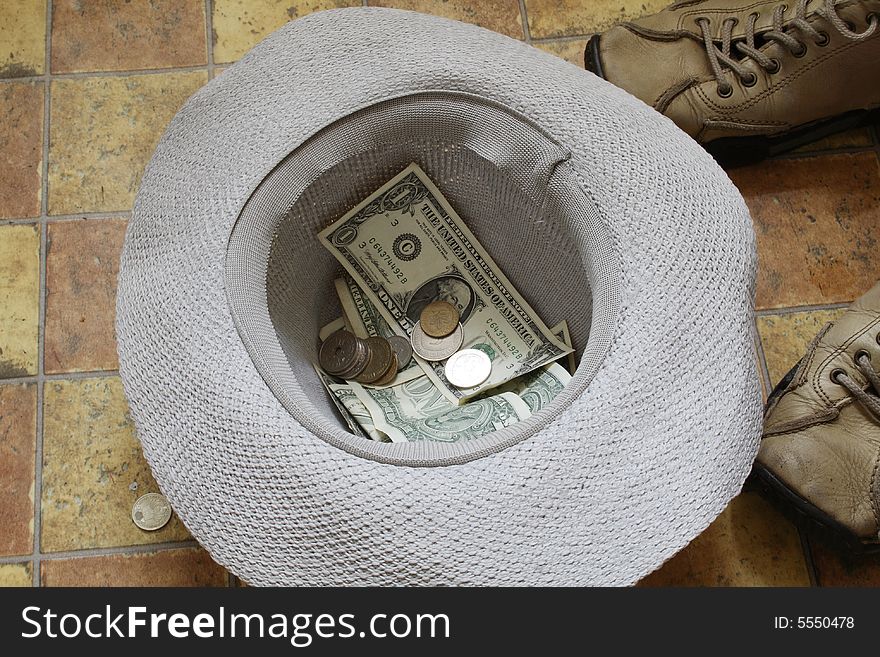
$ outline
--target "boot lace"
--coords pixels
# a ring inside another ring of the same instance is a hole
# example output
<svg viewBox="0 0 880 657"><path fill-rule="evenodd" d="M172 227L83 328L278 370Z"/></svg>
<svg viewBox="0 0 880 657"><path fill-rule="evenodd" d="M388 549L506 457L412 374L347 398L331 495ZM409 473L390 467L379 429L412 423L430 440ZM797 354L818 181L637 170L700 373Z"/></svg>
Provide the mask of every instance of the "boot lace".
<svg viewBox="0 0 880 657"><path fill-rule="evenodd" d="M721 97L729 97L734 89L724 76L726 70L732 70L746 87L757 83L757 77L742 64L745 59L750 58L770 73L778 72L780 65L778 60L769 57L758 48L767 42L774 41L782 45L794 56L802 57L808 49L802 40L810 36L818 46L826 45L829 35L816 29L807 19L807 5L810 0L797 0L794 17L784 21L783 17L786 6L781 4L774 9L772 20L772 28L757 35L763 44L756 40L755 28L759 15L755 13L750 15L745 27L745 40L733 41L732 32L739 19L727 17L722 24L720 50L710 33L710 20L703 16L695 21L700 26L709 62L718 85L716 90ZM853 26L842 19L837 12L837 5L848 0L827 0L817 11L843 36L853 41L862 41L871 37L878 28L880 20L876 14L868 15L869 25L865 31L860 33L855 32ZM739 58L732 51L732 46L736 48ZM796 37L792 32L801 32Z"/></svg>
<svg viewBox="0 0 880 657"><path fill-rule="evenodd" d="M842 369L835 369L831 374L832 380L848 389L855 399L876 419L880 422L880 376L871 363L869 355L865 352L859 352L855 358L855 362L868 381L868 390L873 389L873 394L864 389Z"/></svg>

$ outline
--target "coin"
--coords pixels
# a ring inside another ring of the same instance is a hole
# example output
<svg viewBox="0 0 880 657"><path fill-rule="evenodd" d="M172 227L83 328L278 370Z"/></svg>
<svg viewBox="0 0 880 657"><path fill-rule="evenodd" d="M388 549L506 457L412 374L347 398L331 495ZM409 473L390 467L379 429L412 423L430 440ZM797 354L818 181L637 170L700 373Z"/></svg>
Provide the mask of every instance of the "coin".
<svg viewBox="0 0 880 657"><path fill-rule="evenodd" d="M420 322L424 333L430 337L441 338L449 335L454 332L459 323L459 313L453 305L445 301L434 301L427 305L422 311L420 315Z"/></svg>
<svg viewBox="0 0 880 657"><path fill-rule="evenodd" d="M368 350L368 357L366 365L355 380L360 383L372 383L383 377L386 373L394 360L394 353L388 341L384 337L375 336L369 338L364 341Z"/></svg>
<svg viewBox="0 0 880 657"><path fill-rule="evenodd" d="M451 334L443 338L436 338L426 335L421 327L421 322L417 322L411 334L411 342L413 350L420 357L428 361L442 361L458 351L463 341L463 329L460 323Z"/></svg>
<svg viewBox="0 0 880 657"><path fill-rule="evenodd" d="M397 375L399 369L396 354L392 354L391 362L385 374L379 379L371 383L371 385L378 386L384 386L391 383Z"/></svg>
<svg viewBox="0 0 880 657"><path fill-rule="evenodd" d="M358 339L353 333L343 329L335 332L328 337L321 346L319 353L319 361L322 368L329 374L336 376L350 369L358 359L359 350Z"/></svg>
<svg viewBox="0 0 880 657"><path fill-rule="evenodd" d="M464 349L452 355L445 364L444 371L447 380L453 385L459 388L471 388L479 385L485 381L491 373L492 363L487 354L477 349Z"/></svg>
<svg viewBox="0 0 880 657"><path fill-rule="evenodd" d="M401 336L394 335L388 338L388 341L394 351L396 358L399 371L400 370L404 369L410 362L412 354L412 348L408 339Z"/></svg>
<svg viewBox="0 0 880 657"><path fill-rule="evenodd" d="M132 520L141 529L147 531L155 531L160 529L166 525L170 519L172 511L170 506L165 497L157 493L147 493L136 500L132 509Z"/></svg>
<svg viewBox="0 0 880 657"><path fill-rule="evenodd" d="M368 363L370 352L364 340L356 337L357 343L355 355L349 367L335 376L348 380L354 379L362 372Z"/></svg>

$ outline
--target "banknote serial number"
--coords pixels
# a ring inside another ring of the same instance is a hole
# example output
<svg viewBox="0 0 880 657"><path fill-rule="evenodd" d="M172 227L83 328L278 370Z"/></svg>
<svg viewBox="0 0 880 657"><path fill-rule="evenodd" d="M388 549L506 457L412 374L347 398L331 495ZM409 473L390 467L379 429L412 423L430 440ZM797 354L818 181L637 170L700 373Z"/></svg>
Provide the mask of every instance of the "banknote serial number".
<svg viewBox="0 0 880 657"><path fill-rule="evenodd" d="M846 616L838 616L834 617L824 616L800 616L796 617L778 616L774 616L774 629L854 629L854 617Z"/></svg>

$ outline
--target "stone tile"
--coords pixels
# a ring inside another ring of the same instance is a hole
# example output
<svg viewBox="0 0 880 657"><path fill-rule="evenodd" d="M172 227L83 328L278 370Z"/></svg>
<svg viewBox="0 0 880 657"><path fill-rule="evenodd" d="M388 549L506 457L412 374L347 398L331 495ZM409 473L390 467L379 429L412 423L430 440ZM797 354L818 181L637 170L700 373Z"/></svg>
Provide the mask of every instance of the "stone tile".
<svg viewBox="0 0 880 657"><path fill-rule="evenodd" d="M577 39L573 40L537 43L532 44L539 48L557 56L582 69L584 68L584 55L585 49L588 39Z"/></svg>
<svg viewBox="0 0 880 657"><path fill-rule="evenodd" d="M39 296L40 264L40 242L39 225L0 225L0 326L0 379L32 375L38 373Z"/></svg>
<svg viewBox="0 0 880 657"><path fill-rule="evenodd" d="M185 548L130 555L113 555L42 561L41 566L41 585L47 586L71 587L75 586L112 587L128 586L133 587L155 586L168 587L225 587L228 583L227 571L215 563L205 551L199 548Z"/></svg>
<svg viewBox="0 0 880 657"><path fill-rule="evenodd" d="M880 216L880 167L875 153L858 153L772 161L749 167L731 170L729 174L744 196L751 210L757 235L759 259L757 294L757 308L769 308L826 304L851 301L871 287L880 276L880 260L877 256L880 236L877 227Z"/></svg>
<svg viewBox="0 0 880 657"><path fill-rule="evenodd" d="M34 493L37 392L35 383L34 384L0 385L0 556L31 554L33 550Z"/></svg>
<svg viewBox="0 0 880 657"><path fill-rule="evenodd" d="M26 563L6 564L0 564L0 588L7 587L31 587L33 583L32 574L32 567L30 562Z"/></svg>
<svg viewBox="0 0 880 657"><path fill-rule="evenodd" d="M619 21L630 20L641 16L655 13L669 4L669 0L592 0L588 2L581 0L525 0L525 4L531 38L548 38L565 36L584 35L603 31Z"/></svg>
<svg viewBox="0 0 880 657"><path fill-rule="evenodd" d="M402 9L431 14L475 24L520 40L524 37L522 22L518 0L370 0L368 5Z"/></svg>
<svg viewBox="0 0 880 657"><path fill-rule="evenodd" d="M42 134L43 128L44 86L42 82L0 83L0 152L4 153L0 159L0 218L36 217L40 215L41 205Z"/></svg>
<svg viewBox="0 0 880 657"><path fill-rule="evenodd" d="M127 222L123 220L88 219L88 220L52 223L48 224L44 366L46 373L78 371L113 370L118 368L114 330L116 285L119 260Z"/></svg>
<svg viewBox="0 0 880 657"><path fill-rule="evenodd" d="M51 69L53 73L91 71L115 71L205 65L207 60L205 29L205 3L201 0L128 0L124 3L117 0L54 0L52 13Z"/></svg>
<svg viewBox="0 0 880 657"><path fill-rule="evenodd" d="M810 543L818 585L830 587L880 587L880 554L854 554L844 546L831 544L826 539L815 537L811 532Z"/></svg>
<svg viewBox="0 0 880 657"><path fill-rule="evenodd" d="M168 123L186 99L207 81L206 71L55 80L52 84L49 172L49 214L73 214L86 211L113 211L130 209L144 169Z"/></svg>
<svg viewBox="0 0 880 657"><path fill-rule="evenodd" d="M755 492L744 492L734 499L725 511L698 537L687 547L656 571L641 581L641 586L809 586L810 581L798 533L795 527Z"/></svg>
<svg viewBox="0 0 880 657"><path fill-rule="evenodd" d="M144 532L135 526L130 517L132 504L140 495L158 490L134 433L120 379L115 376L68 381L49 381L44 386L44 422L41 515L41 543L43 552L49 552L185 540L191 537L176 516L162 529L155 532Z"/></svg>
<svg viewBox="0 0 880 657"><path fill-rule="evenodd" d="M6 78L40 75L45 72L46 24L46 8L47 0L3 0L0 5L0 78Z"/></svg>
<svg viewBox="0 0 880 657"><path fill-rule="evenodd" d="M817 310L775 315L758 316L757 322L771 383L774 387L785 375L804 355L809 344L826 323L836 320L846 309L833 310Z"/></svg>
<svg viewBox="0 0 880 657"><path fill-rule="evenodd" d="M345 7L362 6L361 0L214 0L213 5L212 20L213 32L212 36L214 61L218 63L232 62L238 59L265 37L289 21L317 11Z"/></svg>
<svg viewBox="0 0 880 657"><path fill-rule="evenodd" d="M873 143L870 128L866 127L852 129L832 135L800 147L791 153L814 153L832 149L845 148L870 147Z"/></svg>

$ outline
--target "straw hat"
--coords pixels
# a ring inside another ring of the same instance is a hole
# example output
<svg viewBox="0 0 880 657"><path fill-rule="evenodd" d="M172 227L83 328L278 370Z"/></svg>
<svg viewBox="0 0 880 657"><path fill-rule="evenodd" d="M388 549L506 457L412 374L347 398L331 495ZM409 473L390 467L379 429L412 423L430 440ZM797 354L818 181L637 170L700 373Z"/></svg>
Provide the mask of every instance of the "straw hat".
<svg viewBox="0 0 880 657"><path fill-rule="evenodd" d="M189 529L217 561L253 585L432 584L623 585L644 577L700 533L738 492L751 466L760 433L761 405L751 337L755 252L751 218L738 192L709 156L667 119L603 80L520 42L461 22L394 10L354 9L319 13L286 25L191 98L171 123L144 175L122 256L117 307L120 369L140 439L159 485ZM319 244L316 233L413 161L420 163L545 323L567 319L581 360L578 373L548 408L509 428L463 443L382 444L351 435L340 423L313 370L319 327L339 315L331 285L337 263Z"/></svg>

